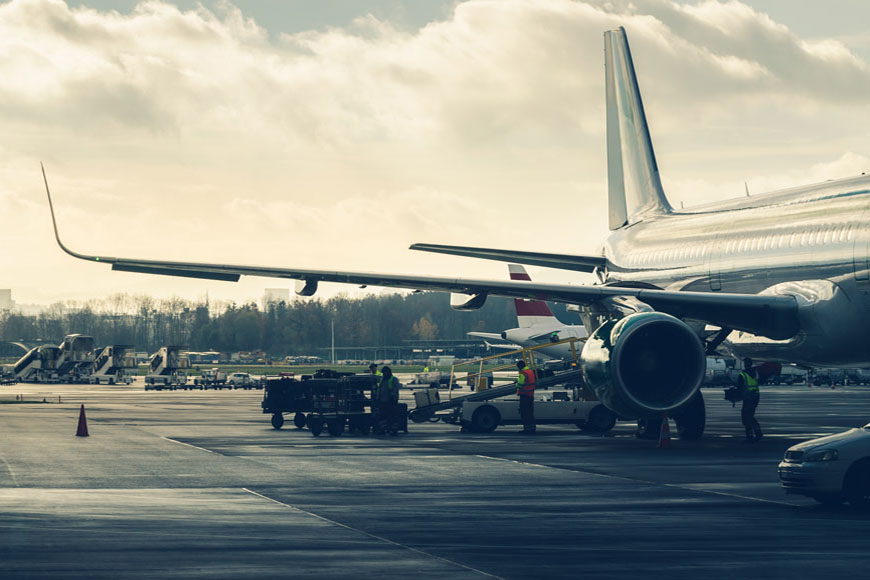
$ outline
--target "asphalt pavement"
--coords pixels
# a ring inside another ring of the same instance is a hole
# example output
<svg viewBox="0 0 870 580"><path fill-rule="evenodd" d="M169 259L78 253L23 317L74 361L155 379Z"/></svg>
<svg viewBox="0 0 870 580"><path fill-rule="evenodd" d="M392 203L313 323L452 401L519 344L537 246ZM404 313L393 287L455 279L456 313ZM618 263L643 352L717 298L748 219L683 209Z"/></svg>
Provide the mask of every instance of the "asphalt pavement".
<svg viewBox="0 0 870 580"><path fill-rule="evenodd" d="M502 427L490 435L467 434L446 423L411 424L409 435L314 437L291 426L275 431L260 410L260 391L144 391L140 381L131 386L15 385L0 388L0 578L185 578L234 579L274 577L335 578L783 578L855 578L865 576L868 514L817 505L811 500L781 492L775 469L785 449L796 442L870 422L870 387L809 388L805 386L764 388L758 415L767 435L760 444L744 445L738 409L722 399L722 389L707 389L708 433L702 441L673 441L671 449L657 449L656 442L635 440L631 423L621 423L607 436L586 435L572 426L540 426L537 437L516 436L519 427ZM85 405L90 437L75 437L80 403Z"/></svg>

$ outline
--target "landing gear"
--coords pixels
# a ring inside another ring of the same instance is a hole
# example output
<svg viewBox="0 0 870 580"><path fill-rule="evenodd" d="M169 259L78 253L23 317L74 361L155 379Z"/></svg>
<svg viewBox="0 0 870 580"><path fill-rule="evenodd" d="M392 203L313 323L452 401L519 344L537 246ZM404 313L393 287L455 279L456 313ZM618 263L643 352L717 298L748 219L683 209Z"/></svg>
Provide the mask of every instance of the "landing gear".
<svg viewBox="0 0 870 580"><path fill-rule="evenodd" d="M702 393L699 389L686 405L672 413L675 422L678 435L680 440L699 440L703 435L705 426L706 412Z"/></svg>

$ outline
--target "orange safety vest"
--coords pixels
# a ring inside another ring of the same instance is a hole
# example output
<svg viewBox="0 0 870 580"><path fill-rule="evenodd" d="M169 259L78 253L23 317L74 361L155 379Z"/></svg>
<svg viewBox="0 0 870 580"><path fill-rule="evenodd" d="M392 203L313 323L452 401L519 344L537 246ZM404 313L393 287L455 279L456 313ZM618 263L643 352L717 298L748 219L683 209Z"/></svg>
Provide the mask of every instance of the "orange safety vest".
<svg viewBox="0 0 870 580"><path fill-rule="evenodd" d="M533 396L536 388L536 379L534 371L527 367L519 371L518 382L517 395Z"/></svg>

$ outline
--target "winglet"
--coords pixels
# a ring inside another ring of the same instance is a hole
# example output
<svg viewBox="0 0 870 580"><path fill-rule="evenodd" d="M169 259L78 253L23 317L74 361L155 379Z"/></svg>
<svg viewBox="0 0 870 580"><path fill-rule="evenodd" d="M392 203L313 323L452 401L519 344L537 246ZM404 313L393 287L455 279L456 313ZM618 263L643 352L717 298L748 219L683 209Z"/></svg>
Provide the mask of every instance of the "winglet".
<svg viewBox="0 0 870 580"><path fill-rule="evenodd" d="M81 254L73 251L63 244L59 236L57 224L49 187L43 163L40 162L42 172L52 220L55 237L58 244L65 253L77 258L92 261L101 261L101 257Z"/></svg>

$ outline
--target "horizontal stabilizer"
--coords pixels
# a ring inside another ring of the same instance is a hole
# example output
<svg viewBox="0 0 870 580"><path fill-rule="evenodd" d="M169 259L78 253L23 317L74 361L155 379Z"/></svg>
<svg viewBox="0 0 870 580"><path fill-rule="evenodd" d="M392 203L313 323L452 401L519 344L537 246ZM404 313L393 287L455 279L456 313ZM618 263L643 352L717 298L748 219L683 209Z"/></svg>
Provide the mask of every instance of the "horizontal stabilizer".
<svg viewBox="0 0 870 580"><path fill-rule="evenodd" d="M500 333L491 333L475 331L467 332L467 335L479 338L482 338L492 340L502 340L502 337Z"/></svg>
<svg viewBox="0 0 870 580"><path fill-rule="evenodd" d="M606 263L605 258L600 256L583 256L567 254L560 254L471 247L419 243L410 245L410 249L430 252L479 258L499 261L541 266L551 268L584 272L591 272L597 267L604 267Z"/></svg>

